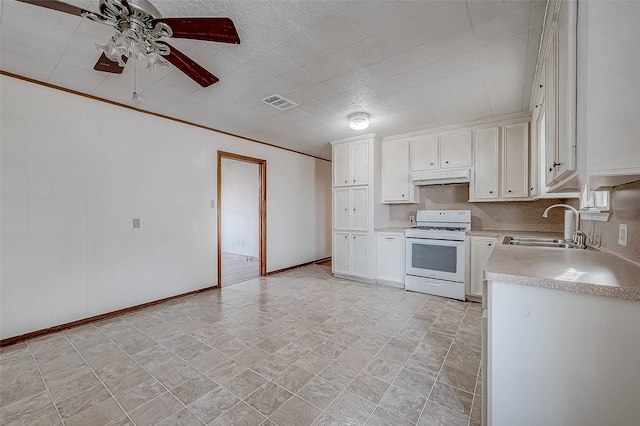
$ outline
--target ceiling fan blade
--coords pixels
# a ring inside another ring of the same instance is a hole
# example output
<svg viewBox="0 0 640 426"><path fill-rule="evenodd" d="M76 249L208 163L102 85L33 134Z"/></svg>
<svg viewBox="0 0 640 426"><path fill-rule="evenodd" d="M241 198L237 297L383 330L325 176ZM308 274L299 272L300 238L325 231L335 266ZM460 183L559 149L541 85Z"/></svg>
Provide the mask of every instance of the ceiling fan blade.
<svg viewBox="0 0 640 426"><path fill-rule="evenodd" d="M118 62L109 60L103 52L95 65L94 70L113 73L117 74L121 74L125 68L119 66ZM122 58L125 63L128 58L124 55Z"/></svg>
<svg viewBox="0 0 640 426"><path fill-rule="evenodd" d="M83 12L91 13L86 10L76 6L56 0L18 0L18 1L58 11L67 13L78 16L82 16Z"/></svg>
<svg viewBox="0 0 640 426"><path fill-rule="evenodd" d="M181 52L166 43L163 43L170 47L170 53L162 57L175 66L196 82L203 87L207 87L219 81L219 79L194 61Z"/></svg>
<svg viewBox="0 0 640 426"><path fill-rule="evenodd" d="M162 18L152 21L152 23L161 22L165 23L171 28L173 33L172 38L178 38L195 39L200 40L229 43L238 44L241 42L233 22L230 18L194 17L196 18Z"/></svg>

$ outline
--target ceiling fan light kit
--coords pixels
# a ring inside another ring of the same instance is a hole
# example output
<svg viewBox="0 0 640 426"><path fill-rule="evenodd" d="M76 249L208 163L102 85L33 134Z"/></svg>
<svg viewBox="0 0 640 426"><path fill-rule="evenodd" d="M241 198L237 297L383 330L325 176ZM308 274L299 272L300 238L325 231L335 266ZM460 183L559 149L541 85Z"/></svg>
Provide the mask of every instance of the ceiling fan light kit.
<svg viewBox="0 0 640 426"><path fill-rule="evenodd" d="M356 130L363 130L369 127L370 121L370 114L362 112L358 112L348 115L348 124L351 129Z"/></svg>
<svg viewBox="0 0 640 426"><path fill-rule="evenodd" d="M147 0L99 0L99 14L56 0L19 0L19 1L71 14L114 27L117 32L103 45L95 45L102 55L94 67L95 70L121 74L128 58L146 60L146 70L155 70L171 63L200 85L206 87L218 81L218 78L166 42L162 38L180 38L239 44L240 40L232 20L228 18L212 17L178 18L163 18L160 12Z"/></svg>

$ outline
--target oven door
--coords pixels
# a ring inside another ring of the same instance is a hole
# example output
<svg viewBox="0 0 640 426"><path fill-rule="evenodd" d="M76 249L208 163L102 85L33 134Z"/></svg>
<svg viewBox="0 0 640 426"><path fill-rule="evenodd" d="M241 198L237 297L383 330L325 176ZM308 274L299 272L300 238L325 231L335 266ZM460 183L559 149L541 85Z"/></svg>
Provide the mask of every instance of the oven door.
<svg viewBox="0 0 640 426"><path fill-rule="evenodd" d="M406 274L421 277L445 280L456 282L465 282L465 241L436 240L420 238L406 238Z"/></svg>

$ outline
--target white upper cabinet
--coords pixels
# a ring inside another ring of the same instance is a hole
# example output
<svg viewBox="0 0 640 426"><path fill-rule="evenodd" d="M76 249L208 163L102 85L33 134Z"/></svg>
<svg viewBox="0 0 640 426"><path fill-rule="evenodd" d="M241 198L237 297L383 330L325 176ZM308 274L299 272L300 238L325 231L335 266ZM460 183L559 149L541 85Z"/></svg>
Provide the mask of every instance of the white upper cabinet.
<svg viewBox="0 0 640 426"><path fill-rule="evenodd" d="M440 167L439 150L439 137L435 136L430 136L426 137L420 137L411 140L411 171L420 171L437 169Z"/></svg>
<svg viewBox="0 0 640 426"><path fill-rule="evenodd" d="M368 154L369 144L367 141L363 141L350 144L351 150L350 169L351 167L351 185L367 185L369 182L368 178L369 174L369 152Z"/></svg>
<svg viewBox="0 0 640 426"><path fill-rule="evenodd" d="M440 136L440 162L441 168L461 168L470 167L472 162L471 149L471 132L469 131L460 133Z"/></svg>
<svg viewBox="0 0 640 426"><path fill-rule="evenodd" d="M492 127L492 128L477 130L475 131L474 150L475 161L473 190L474 198L479 200L488 199L497 199L499 195L498 189L499 181L498 175L499 165L499 127Z"/></svg>
<svg viewBox="0 0 640 426"><path fill-rule="evenodd" d="M502 185L501 196L504 198L526 198L529 194L529 179L528 134L528 123L520 123L522 124L511 125L503 127L503 150Z"/></svg>
<svg viewBox="0 0 640 426"><path fill-rule="evenodd" d="M411 142L411 171L420 171L451 168L466 168L470 167L472 162L471 149L471 131L465 131L457 133L437 135L433 135L414 137L410 138Z"/></svg>
<svg viewBox="0 0 640 426"><path fill-rule="evenodd" d="M384 141L382 145L382 199L384 203L413 203L416 199L417 189L411 182L410 169L409 165L410 161L409 144L411 143L407 140L388 141Z"/></svg>
<svg viewBox="0 0 640 426"><path fill-rule="evenodd" d="M333 167L334 187L343 186L347 186L350 178L350 156L351 148L347 143L333 146Z"/></svg>
<svg viewBox="0 0 640 426"><path fill-rule="evenodd" d="M541 70L544 75L544 102L538 106L544 107L545 169L545 185L549 188L547 192L562 192L579 189L577 166L576 128L577 88L576 65L576 34L577 10L575 1L560 1L555 4L556 9L554 21L550 23L550 29L542 52L543 62Z"/></svg>
<svg viewBox="0 0 640 426"><path fill-rule="evenodd" d="M585 43L578 43L580 66L586 76L587 83L579 87L580 112L586 110L586 114L580 114L579 128L581 135L579 142L587 141L586 166L586 177L591 190L602 189L640 180L640 56L639 52L640 28L638 21L640 14L640 1L594 2L579 2L579 22L580 40L589 40Z"/></svg>
<svg viewBox="0 0 640 426"><path fill-rule="evenodd" d="M369 146L367 141L338 144L333 146L333 165L334 187L361 185L368 185L369 165L370 160L368 152Z"/></svg>
<svg viewBox="0 0 640 426"><path fill-rule="evenodd" d="M473 147L474 169L470 185L470 201L496 201L525 200L531 200L529 190L529 123L523 122L501 126L478 129L474 131L474 143Z"/></svg>

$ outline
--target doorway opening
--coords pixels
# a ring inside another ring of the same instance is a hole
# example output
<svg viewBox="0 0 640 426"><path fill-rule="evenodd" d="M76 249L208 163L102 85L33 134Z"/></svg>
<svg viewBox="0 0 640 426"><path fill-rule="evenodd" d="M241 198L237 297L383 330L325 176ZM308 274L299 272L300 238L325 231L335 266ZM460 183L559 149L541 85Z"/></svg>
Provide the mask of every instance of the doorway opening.
<svg viewBox="0 0 640 426"><path fill-rule="evenodd" d="M218 283L219 287L233 284L266 275L266 160L258 159L218 150L217 175L218 223L218 240L217 244L218 262Z"/></svg>

